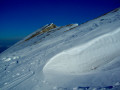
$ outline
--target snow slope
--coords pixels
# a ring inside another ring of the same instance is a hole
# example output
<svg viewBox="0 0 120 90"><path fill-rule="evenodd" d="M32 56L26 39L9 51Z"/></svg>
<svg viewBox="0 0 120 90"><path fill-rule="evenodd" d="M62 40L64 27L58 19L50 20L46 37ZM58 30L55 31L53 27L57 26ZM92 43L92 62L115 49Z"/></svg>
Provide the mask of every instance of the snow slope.
<svg viewBox="0 0 120 90"><path fill-rule="evenodd" d="M11 47L7 50L0 54L0 90L109 90L107 89L116 90L120 90L120 8L119 8L103 16L80 25L76 24L72 24L64 26L59 27L53 24L46 25L29 35L25 38Z"/></svg>

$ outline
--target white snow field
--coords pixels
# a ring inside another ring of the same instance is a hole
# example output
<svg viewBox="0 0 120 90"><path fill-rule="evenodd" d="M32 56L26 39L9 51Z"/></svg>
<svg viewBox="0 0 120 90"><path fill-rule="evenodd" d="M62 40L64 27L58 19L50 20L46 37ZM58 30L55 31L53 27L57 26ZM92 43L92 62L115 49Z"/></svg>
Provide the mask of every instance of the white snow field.
<svg viewBox="0 0 120 90"><path fill-rule="evenodd" d="M76 24L72 24L64 26L57 26L52 23L41 28L29 35L25 38L8 49L0 54L0 90L120 90L120 8L118 8L100 17L80 25Z"/></svg>

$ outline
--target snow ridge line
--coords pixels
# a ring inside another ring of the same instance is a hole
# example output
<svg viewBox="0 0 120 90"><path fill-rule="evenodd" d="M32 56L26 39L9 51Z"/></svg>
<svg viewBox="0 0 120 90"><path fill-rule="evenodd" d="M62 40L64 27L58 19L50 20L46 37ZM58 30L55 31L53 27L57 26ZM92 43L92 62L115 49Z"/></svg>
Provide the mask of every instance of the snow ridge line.
<svg viewBox="0 0 120 90"><path fill-rule="evenodd" d="M110 37L115 34L120 33L120 28L115 29L117 30L107 33L106 33L95 38L94 38L88 42L74 48L70 49L71 50L75 50L76 54L78 50L79 52L78 47L81 47L80 51L82 51L88 47L95 43L101 39L105 38L106 37ZM68 51L67 50L62 52L60 52L66 54L67 53L68 55ZM70 54L70 53L69 52L69 54Z"/></svg>

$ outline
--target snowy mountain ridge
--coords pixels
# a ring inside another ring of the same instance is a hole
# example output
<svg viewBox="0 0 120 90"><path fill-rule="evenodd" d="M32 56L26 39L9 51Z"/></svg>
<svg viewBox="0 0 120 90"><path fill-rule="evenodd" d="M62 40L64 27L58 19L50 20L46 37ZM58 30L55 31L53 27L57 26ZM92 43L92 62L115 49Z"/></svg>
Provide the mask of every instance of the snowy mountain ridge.
<svg viewBox="0 0 120 90"><path fill-rule="evenodd" d="M64 26L59 27L52 23L48 25L46 25L29 35L25 38L19 42L14 45L4 52L0 54L0 89L3 90L102 90L109 90L107 89L116 90L120 90L120 81L119 77L120 73L120 21L120 8L119 8L105 15L80 25L76 24L72 24Z"/></svg>

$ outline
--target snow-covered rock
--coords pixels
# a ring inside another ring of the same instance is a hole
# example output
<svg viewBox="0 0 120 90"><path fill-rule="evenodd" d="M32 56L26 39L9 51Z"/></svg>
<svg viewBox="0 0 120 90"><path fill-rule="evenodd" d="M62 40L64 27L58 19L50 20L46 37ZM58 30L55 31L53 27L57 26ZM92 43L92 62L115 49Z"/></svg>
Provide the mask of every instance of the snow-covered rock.
<svg viewBox="0 0 120 90"><path fill-rule="evenodd" d="M7 50L0 54L0 90L106 90L110 89L115 90L119 90L120 88L120 32L120 8L119 8L103 16L80 25L76 24L71 24L64 26L59 27L52 23L53 24L46 25L29 35L25 38L11 47Z"/></svg>

